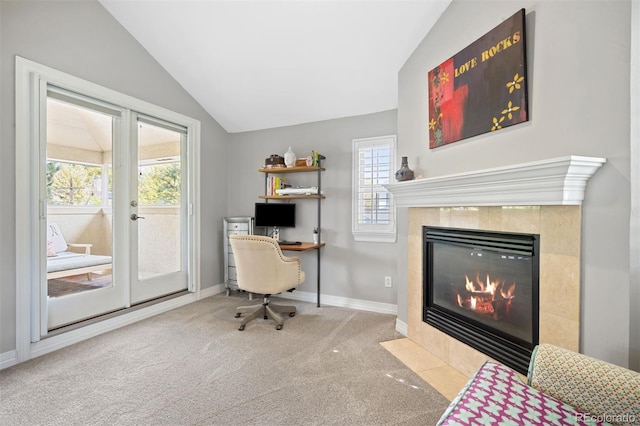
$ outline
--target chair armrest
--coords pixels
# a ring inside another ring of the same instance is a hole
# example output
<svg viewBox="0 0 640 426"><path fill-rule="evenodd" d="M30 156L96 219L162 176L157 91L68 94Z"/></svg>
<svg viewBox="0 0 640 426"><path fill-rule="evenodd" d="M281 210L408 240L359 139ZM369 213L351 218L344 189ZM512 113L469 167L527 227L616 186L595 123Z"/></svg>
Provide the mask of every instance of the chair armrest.
<svg viewBox="0 0 640 426"><path fill-rule="evenodd" d="M70 244L72 243L67 243L67 246L70 248L84 248L85 250L85 254L90 254L92 245L94 244L82 243L76 243Z"/></svg>
<svg viewBox="0 0 640 426"><path fill-rule="evenodd" d="M289 257L282 257L283 263L281 267L279 268L277 273L278 275L277 281L289 283L293 288L286 290L291 291L305 280L305 274L301 267L301 258L294 256Z"/></svg>
<svg viewBox="0 0 640 426"><path fill-rule="evenodd" d="M530 363L528 375L528 384L540 391L554 397L587 413L599 416L625 416L640 419L640 373L575 352L548 344L541 344L535 348Z"/></svg>

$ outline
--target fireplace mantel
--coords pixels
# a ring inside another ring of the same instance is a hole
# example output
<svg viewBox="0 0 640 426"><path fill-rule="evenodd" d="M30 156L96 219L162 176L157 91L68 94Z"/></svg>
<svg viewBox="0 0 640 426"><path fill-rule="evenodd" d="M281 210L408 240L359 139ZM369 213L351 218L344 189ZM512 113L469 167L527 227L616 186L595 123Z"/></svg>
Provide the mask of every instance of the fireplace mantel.
<svg viewBox="0 0 640 426"><path fill-rule="evenodd" d="M509 206L520 205L582 205L587 181L607 159L601 158L578 156L562 157L501 167L384 185L387 190L393 194L396 206L403 207Z"/></svg>

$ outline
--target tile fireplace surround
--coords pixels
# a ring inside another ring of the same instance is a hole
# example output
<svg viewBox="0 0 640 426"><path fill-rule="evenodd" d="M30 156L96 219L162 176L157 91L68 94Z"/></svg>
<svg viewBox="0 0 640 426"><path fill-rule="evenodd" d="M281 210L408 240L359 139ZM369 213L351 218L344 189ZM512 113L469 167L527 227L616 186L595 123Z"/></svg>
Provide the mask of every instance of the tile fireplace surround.
<svg viewBox="0 0 640 426"><path fill-rule="evenodd" d="M579 350L581 213L581 206L587 181L606 160L601 158L571 156L486 170L386 185L398 207L409 207L408 240L408 337L412 340L464 374L472 375L489 357L427 324L422 321L423 251L422 226L434 226L536 234L540 234L540 322L539 339L541 343L551 343L575 351Z"/></svg>

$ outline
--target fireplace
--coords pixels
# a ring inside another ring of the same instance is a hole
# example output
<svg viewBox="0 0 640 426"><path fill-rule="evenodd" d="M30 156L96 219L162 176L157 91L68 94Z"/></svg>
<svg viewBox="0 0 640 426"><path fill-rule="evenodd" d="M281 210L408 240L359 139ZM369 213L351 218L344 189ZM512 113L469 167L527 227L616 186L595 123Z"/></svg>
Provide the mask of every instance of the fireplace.
<svg viewBox="0 0 640 426"><path fill-rule="evenodd" d="M539 265L539 291L531 297L539 300L537 310L532 299L532 342L516 342L514 350L504 350L508 356L515 351L519 360L519 371L524 371L522 359L526 359L529 348L536 340L576 351L580 348L580 305L582 205L588 180L605 163L606 159L571 155L563 157L425 178L384 185L392 194L397 207L408 208L407 253L407 323L404 329L401 319L397 320L397 330L452 367L470 377L490 357L499 358L478 350L425 321L425 317L430 316L429 320L455 324L458 319L444 308L430 310L426 316L425 257L424 226L540 235L534 243L534 254Z"/></svg>
<svg viewBox="0 0 640 426"><path fill-rule="evenodd" d="M423 226L424 282L423 321L476 349L526 375L532 350L539 342L539 235Z"/></svg>

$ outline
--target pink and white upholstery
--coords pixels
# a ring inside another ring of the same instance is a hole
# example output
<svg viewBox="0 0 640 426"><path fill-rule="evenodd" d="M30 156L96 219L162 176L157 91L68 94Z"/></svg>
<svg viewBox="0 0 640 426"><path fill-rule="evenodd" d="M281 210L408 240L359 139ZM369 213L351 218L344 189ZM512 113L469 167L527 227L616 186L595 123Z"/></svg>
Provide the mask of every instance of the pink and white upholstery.
<svg viewBox="0 0 640 426"><path fill-rule="evenodd" d="M534 349L528 372L528 383L524 383L512 369L493 361L486 361L454 399L440 419L437 426L470 425L579 425L640 425L640 373L549 344L541 344Z"/></svg>

